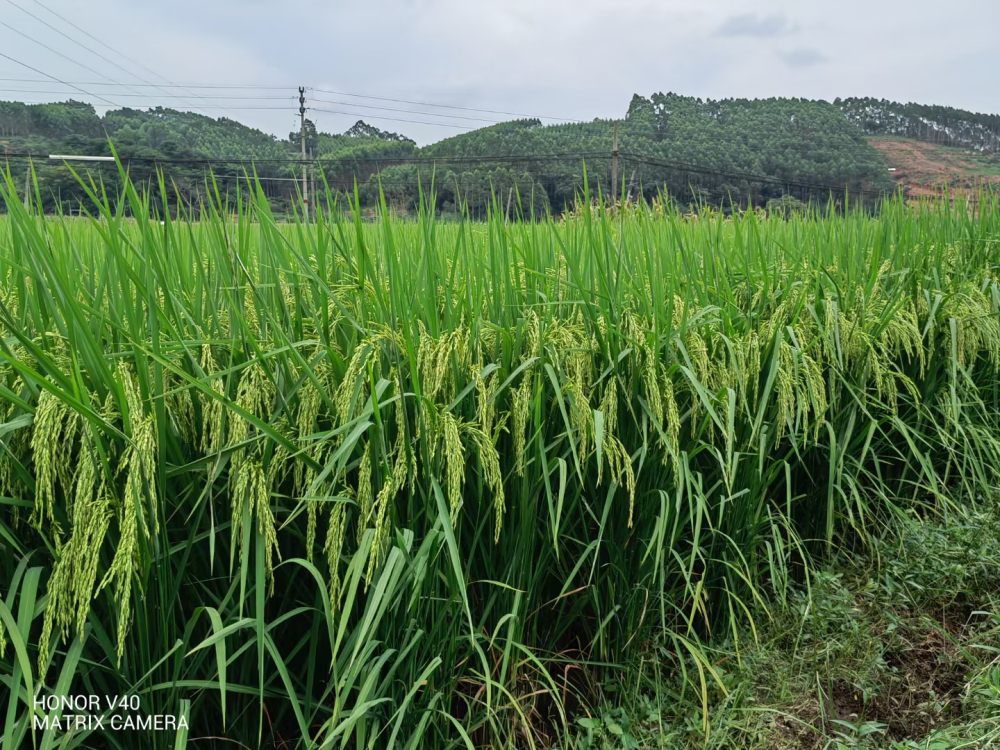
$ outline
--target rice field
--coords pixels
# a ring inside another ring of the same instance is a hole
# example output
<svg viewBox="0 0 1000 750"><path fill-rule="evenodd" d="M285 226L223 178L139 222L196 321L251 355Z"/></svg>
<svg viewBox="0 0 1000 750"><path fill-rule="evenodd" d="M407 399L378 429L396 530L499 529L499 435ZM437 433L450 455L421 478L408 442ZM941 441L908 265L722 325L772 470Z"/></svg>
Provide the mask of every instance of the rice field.
<svg viewBox="0 0 1000 750"><path fill-rule="evenodd" d="M727 690L712 648L721 639L747 639L815 561L836 547L863 547L889 518L913 508L948 519L958 498L975 497L997 482L1000 381L1000 204L985 194L975 210L888 202L878 214L685 216L667 206L617 212L584 208L569 218L507 223L503 209L485 223L354 219L337 210L311 224L276 222L261 194L247 195L238 214L212 209L197 222L169 215L129 184L120 200L94 195L101 213L88 220L38 216L6 180L0 217L0 696L5 747L205 747L206 738L230 738L246 747L568 747L567 726L605 693L628 662L648 661L703 706L708 733L708 695ZM44 702L49 695L134 696L142 715L183 717L185 728L158 732L42 726L67 711Z"/></svg>

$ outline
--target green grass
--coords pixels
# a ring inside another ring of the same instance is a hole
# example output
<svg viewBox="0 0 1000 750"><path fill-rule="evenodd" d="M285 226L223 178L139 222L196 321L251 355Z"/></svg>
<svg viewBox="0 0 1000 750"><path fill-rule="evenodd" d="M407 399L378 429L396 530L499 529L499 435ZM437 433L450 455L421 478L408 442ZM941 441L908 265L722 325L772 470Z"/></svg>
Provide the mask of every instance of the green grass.
<svg viewBox="0 0 1000 750"><path fill-rule="evenodd" d="M715 662L728 691L711 693L711 734L705 739L696 699L682 696L682 680L658 668L655 649L639 655L624 671L624 690L608 695L585 716L577 716L574 745L582 750L667 747L752 748L876 748L892 750L946 750L1000 747L1000 506L995 494L965 504L959 517L947 523L937 517L905 514L890 524L864 555L842 550L791 591L786 605L759 612L757 634L744 627L739 639L722 639L714 645Z"/></svg>
<svg viewBox="0 0 1000 750"><path fill-rule="evenodd" d="M191 222L170 216L130 185L120 201L93 195L103 209L91 222L36 216L7 180L0 223L0 393L7 407L0 426L0 616L5 640L0 675L9 696L0 710L5 739L14 747L175 747L173 733L31 733L32 696L60 693L139 696L144 713L190 716L189 746L223 735L253 747L537 747L577 741L577 718L606 702L626 665L649 659L698 710L694 728L710 736L714 700L729 691L717 644L761 632L768 614L789 607L816 559L844 545L870 548L909 508L953 522L965 500L996 484L1000 285L1000 205L985 195L975 214L947 207L917 211L893 201L877 215L685 217L670 210L585 211L567 220L460 222L439 225L425 212L415 221L353 222L338 212L311 225L276 223L260 195L247 195L243 212ZM633 694L663 696L636 671Z"/></svg>

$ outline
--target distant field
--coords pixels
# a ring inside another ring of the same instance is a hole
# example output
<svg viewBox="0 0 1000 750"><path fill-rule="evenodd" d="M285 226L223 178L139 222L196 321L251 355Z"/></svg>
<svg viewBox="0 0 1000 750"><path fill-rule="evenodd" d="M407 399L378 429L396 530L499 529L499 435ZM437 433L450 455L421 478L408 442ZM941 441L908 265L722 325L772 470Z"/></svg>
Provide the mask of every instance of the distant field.
<svg viewBox="0 0 1000 750"><path fill-rule="evenodd" d="M146 714L184 716L191 748L224 736L247 748L630 748L616 713L597 721L598 707L641 697L651 747L668 747L663 723L677 722L692 746L704 748L714 706L739 693L732 672L775 617L815 611L805 589L814 560L844 550L873 549L894 520L935 517L948 527L1000 482L1000 277L1000 205L992 197L974 215L888 203L879 214L702 215L694 222L663 205L616 214L589 207L559 221L435 222L433 214L372 223L322 216L319 224L277 224L260 194L239 214L161 223L154 206L129 187L129 213L101 198L97 222L40 217L26 209L9 179L0 192L0 504L0 666L7 747L31 747L33 697L59 693L136 696ZM56 731L34 732L36 747L184 748L182 734L123 734L88 727L67 738ZM807 631L791 625L787 641L812 653L833 641L825 621ZM851 625L850 592L833 582L815 599ZM848 685L836 691L864 709L868 696ZM808 690L827 688L810 672L801 675Z"/></svg>

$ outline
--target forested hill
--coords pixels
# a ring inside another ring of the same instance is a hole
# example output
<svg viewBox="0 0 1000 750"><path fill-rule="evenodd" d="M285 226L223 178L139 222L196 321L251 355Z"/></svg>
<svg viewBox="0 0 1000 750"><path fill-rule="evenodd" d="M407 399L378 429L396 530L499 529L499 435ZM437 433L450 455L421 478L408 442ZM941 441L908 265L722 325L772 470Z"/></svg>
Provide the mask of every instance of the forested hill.
<svg viewBox="0 0 1000 750"><path fill-rule="evenodd" d="M713 202L756 200L781 195L794 186L802 190L827 186L847 187L854 191L889 189L892 185L881 157L832 103L799 99L736 100L703 100L672 94L635 95L618 129L624 188L649 190L665 184L672 193L690 196L692 189ZM535 120L521 120L480 129L447 139L422 149L422 154L441 158L504 154L519 157L566 152L611 153L614 123L609 120L546 126ZM570 186L579 181L579 161L555 160L523 163L555 203L573 199ZM608 160L590 160L605 188L608 181Z"/></svg>
<svg viewBox="0 0 1000 750"><path fill-rule="evenodd" d="M940 144L967 147L987 153L1000 153L1000 115L982 114L954 108L934 105L907 104L870 98L835 99L835 104L856 127L867 135L886 136L901 136Z"/></svg>
<svg viewBox="0 0 1000 750"><path fill-rule="evenodd" d="M206 195L206 159L247 159L247 163L217 164L212 169L222 191L233 192L240 175L252 165L269 197L279 206L286 206L294 196L301 167L289 161L300 157L300 133L290 133L288 139L281 139L226 117L215 119L197 113L158 108L146 111L123 108L99 116L91 105L74 101L49 104L26 104L18 102L0 102L0 154L19 155L8 162L16 180L24 179L28 161L20 156L32 154L47 208L60 201L65 209L73 208L85 197L75 178L62 163L50 163L45 159L48 154L111 155L111 142L118 155L129 162L130 174L139 181L155 184L157 162L165 169L170 187L193 204ZM413 151L412 140L359 123L342 135L319 134L308 120L307 145L311 153L323 156L349 154L384 143ZM112 182L117 178L114 165L86 165L90 172Z"/></svg>
<svg viewBox="0 0 1000 750"><path fill-rule="evenodd" d="M104 117L98 116L91 104L70 101L56 104L25 104L17 102L0 102L0 144L8 151L47 154L55 146L60 152L93 155L110 154L108 139L112 140L120 153L133 157L219 157L228 158L279 159L288 157L288 145L263 132L228 118L213 119L196 113L160 108L148 111L129 109L110 110Z"/></svg>
<svg viewBox="0 0 1000 750"><path fill-rule="evenodd" d="M995 147L1000 117L967 113L957 110L856 99L827 102L799 99L709 100L660 93L647 97L635 95L619 124L619 188L632 197L665 189L677 197L721 203L760 204L789 193L802 198L820 197L830 188L860 193L893 188L884 160L865 138L866 134L920 136L920 123L932 122L949 136L983 149ZM335 189L351 190L357 180L364 201L374 203L380 184L391 202L406 209L418 200L418 177L427 182L433 173L440 208L451 211L461 199L481 209L498 194L509 199L515 190L534 210L559 210L572 201L582 185L584 159L592 185L610 188L613 120L547 125L528 118L478 129L420 148L408 137L360 122L342 134L321 133L307 120L306 147L321 163L324 176ZM301 167L289 162L300 155L300 133L278 138L233 120L162 108L146 111L119 108L100 117L89 104L71 101L57 104L0 103L0 154L34 154L44 201L71 209L84 195L64 165L44 161L50 153L109 155L109 137L135 177L150 182L155 176L155 160L164 160L170 184L185 200L196 204L205 191L205 158L253 159L268 196L286 209L294 199ZM216 165L214 171L224 189L235 189L242 165ZM23 179L27 160L19 158L9 160L15 178ZM113 164L87 168L113 181Z"/></svg>

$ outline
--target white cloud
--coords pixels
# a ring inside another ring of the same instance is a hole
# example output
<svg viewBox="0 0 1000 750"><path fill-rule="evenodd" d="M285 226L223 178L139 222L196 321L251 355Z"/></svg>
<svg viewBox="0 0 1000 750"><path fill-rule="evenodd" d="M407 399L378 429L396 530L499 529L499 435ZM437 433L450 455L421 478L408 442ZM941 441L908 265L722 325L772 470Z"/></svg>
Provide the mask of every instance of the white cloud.
<svg viewBox="0 0 1000 750"><path fill-rule="evenodd" d="M781 54L782 59L791 67L796 68L806 68L821 64L827 61L827 57L817 50L810 48L798 48Z"/></svg>
<svg viewBox="0 0 1000 750"><path fill-rule="evenodd" d="M717 35L725 37L737 37L742 36L764 38L780 36L787 34L792 30L792 25L789 19L781 13L777 13L766 15L759 15L755 13L742 13L727 18L717 30Z"/></svg>

